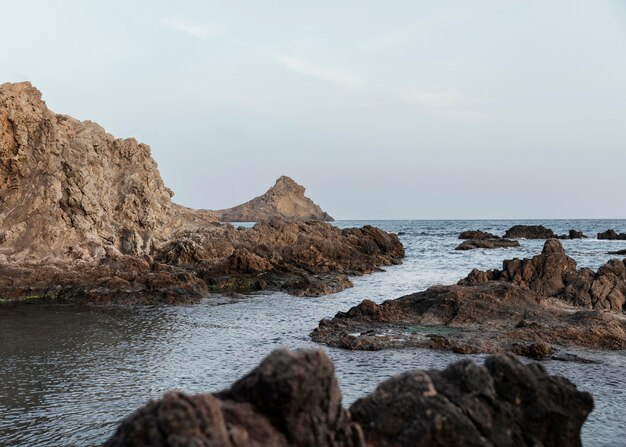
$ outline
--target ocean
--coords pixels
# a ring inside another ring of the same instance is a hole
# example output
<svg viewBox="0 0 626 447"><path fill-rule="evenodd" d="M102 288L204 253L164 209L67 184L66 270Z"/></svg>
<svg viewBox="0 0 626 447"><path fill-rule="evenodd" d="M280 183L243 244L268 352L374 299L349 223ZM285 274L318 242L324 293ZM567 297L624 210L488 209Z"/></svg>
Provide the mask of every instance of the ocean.
<svg viewBox="0 0 626 447"><path fill-rule="evenodd" d="M466 356L422 349L363 352L326 348L310 341L309 334L320 319L348 309L366 298L379 302L422 290L432 285L455 283L475 267L482 269L500 268L504 259L530 257L540 252L544 241L521 240L521 248L463 251L455 251L459 232L470 229L479 229L502 235L513 224L542 224L560 234L572 229L582 230L590 239L562 241L567 253L577 261L579 267L597 268L612 257L605 252L626 249L626 241L603 241L595 239L596 233L612 228L626 233L626 220L544 220L538 221L496 220L384 221L340 221L333 223L341 228L370 224L398 234L406 249L406 257L401 265L389 267L384 272L353 278L354 287L335 294L313 298L300 298L278 293L262 293L244 298L215 294L193 306L89 306L41 304L0 306L0 445L17 447L28 446L96 445L109 438L120 420L150 399L160 397L168 390L177 389L192 393L220 391L255 367L273 348L325 348L335 363L345 405L373 390L380 381L405 370L439 368ZM595 408L582 430L584 446L626 446L626 387L623 382L626 369L626 351L569 350L568 351L599 361L596 365L553 361L542 362L549 372L566 376L580 388L594 394ZM481 362L485 356L468 356Z"/></svg>

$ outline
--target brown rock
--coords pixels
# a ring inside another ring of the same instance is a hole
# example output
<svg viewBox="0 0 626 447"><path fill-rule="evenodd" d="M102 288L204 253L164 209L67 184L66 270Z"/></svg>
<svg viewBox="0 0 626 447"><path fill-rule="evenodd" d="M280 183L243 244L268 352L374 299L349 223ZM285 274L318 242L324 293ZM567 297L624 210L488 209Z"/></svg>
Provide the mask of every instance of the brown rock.
<svg viewBox="0 0 626 447"><path fill-rule="evenodd" d="M476 240L489 239L497 239L500 237L491 233L478 230L468 230L463 232L459 235L459 239L472 239Z"/></svg>
<svg viewBox="0 0 626 447"><path fill-rule="evenodd" d="M598 232L597 239L602 240L626 240L626 233L617 233L614 229L610 229L604 232L599 233Z"/></svg>
<svg viewBox="0 0 626 447"><path fill-rule="evenodd" d="M264 194L245 203L232 208L214 211L216 218L225 222L256 222L280 219L285 220L300 220L333 221L335 220L310 199L304 195L306 189L287 176L281 176L271 188Z"/></svg>
<svg viewBox="0 0 626 447"><path fill-rule="evenodd" d="M367 300L345 313L340 312L331 320L323 320L311 335L314 340L340 348L373 350L408 347L424 347L449 350L461 353L489 353L510 351L536 358L559 354L559 346L577 346L610 349L626 349L626 322L622 313L626 291L626 261L611 260L596 272L586 269L576 270L576 262L567 256L557 239L546 240L542 254L529 259L504 261L502 270L482 271L474 270L455 286L433 286L425 291L377 304Z"/></svg>
<svg viewBox="0 0 626 447"><path fill-rule="evenodd" d="M506 231L504 237L511 239L518 239L522 238L527 239L548 239L556 237L553 231L541 225L515 225Z"/></svg>

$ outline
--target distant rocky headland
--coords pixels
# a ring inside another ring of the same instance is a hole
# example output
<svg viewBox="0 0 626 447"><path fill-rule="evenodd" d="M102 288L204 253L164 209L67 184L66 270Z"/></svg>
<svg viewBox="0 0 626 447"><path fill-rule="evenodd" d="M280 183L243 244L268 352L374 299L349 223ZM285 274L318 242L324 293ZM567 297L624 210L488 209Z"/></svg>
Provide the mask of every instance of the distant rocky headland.
<svg viewBox="0 0 626 447"><path fill-rule="evenodd" d="M243 204L227 209L212 211L217 220L224 222L256 222L273 220L277 219L284 220L319 221L335 221L332 217L305 195L305 188L287 176L281 176L276 182L266 193Z"/></svg>
<svg viewBox="0 0 626 447"><path fill-rule="evenodd" d="M399 263L405 252L397 236L369 226L342 230L320 221L332 219L305 196L303 187L284 176L265 195L218 215L209 210L192 210L172 202L173 192L165 186L148 146L133 139L116 139L97 124L53 113L42 100L41 93L28 82L0 84L0 284L0 299L4 301L49 299L97 302L177 302L197 299L211 291L246 291L272 289L299 295L318 295L337 291L352 285L347 275L358 275L379 270L381 266ZM218 223L218 219L236 219L266 221L248 229Z"/></svg>
<svg viewBox="0 0 626 447"><path fill-rule="evenodd" d="M214 394L189 395L172 391L157 401L151 401L126 418L103 447L193 446L238 447L250 446L427 447L472 446L476 447L581 446L580 429L593 408L593 398L589 393L580 391L566 378L549 375L540 364L524 365L512 355L498 355L488 358L482 366L466 359L441 370L415 370L398 375L383 382L370 394L356 401L348 410L343 407L341 394L332 362L322 350L295 351L275 350L259 366L225 390Z"/></svg>
<svg viewBox="0 0 626 447"><path fill-rule="evenodd" d="M576 262L567 255L558 239L549 239L545 244L542 253L530 259L514 259L504 261L502 270L481 271L476 269L455 285L435 286L423 291L379 304L366 300L345 312L339 312L334 318L322 320L312 334L313 339L331 346L350 349L375 350L390 348L419 347L448 350L460 353L486 353L511 352L534 358L551 358L563 360L581 360L567 353L567 347L585 347L605 349L626 349L626 320L623 311L626 300L626 260L612 259L595 272L588 268L577 269Z"/></svg>

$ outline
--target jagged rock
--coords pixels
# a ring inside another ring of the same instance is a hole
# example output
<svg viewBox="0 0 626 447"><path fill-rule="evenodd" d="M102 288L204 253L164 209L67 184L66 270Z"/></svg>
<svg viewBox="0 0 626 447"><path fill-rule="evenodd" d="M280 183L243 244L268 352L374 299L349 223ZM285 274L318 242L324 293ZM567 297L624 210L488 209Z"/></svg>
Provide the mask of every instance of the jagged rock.
<svg viewBox="0 0 626 447"><path fill-rule="evenodd" d="M492 239L497 239L500 237L491 233L480 230L468 230L463 232L459 235L459 239L473 240Z"/></svg>
<svg viewBox="0 0 626 447"><path fill-rule="evenodd" d="M597 239L602 240L626 240L626 233L618 233L614 230L613 229L609 229L609 230L597 234Z"/></svg>
<svg viewBox="0 0 626 447"><path fill-rule="evenodd" d="M413 371L401 374L384 382L371 394L355 402L348 411L344 410L332 362L322 350L299 351L275 350L258 367L227 390L216 394L187 395L179 392L168 393L162 400L150 402L125 419L103 447L118 447L210 445L216 447L259 446L333 446L337 447L434 446L466 445L471 446L581 446L580 429L593 407L593 397L588 393L579 391L565 378L550 375L538 364L524 365L511 355L487 358L483 367L469 360L452 364L442 371Z"/></svg>
<svg viewBox="0 0 626 447"><path fill-rule="evenodd" d="M152 401L123 421L114 435L105 443L103 447L176 446L203 445L218 447L255 446L320 446L353 447L365 445L361 428L351 420L348 412L342 407L340 390L334 374L334 365L322 350L298 351L276 350L248 375L238 381L229 389L216 394L204 394L189 396L182 393L169 393L160 401Z"/></svg>
<svg viewBox="0 0 626 447"><path fill-rule="evenodd" d="M504 261L502 270L479 271L475 269L456 285L431 287L425 291L377 304L367 300L345 312L339 312L332 320L323 320L311 335L314 340L335 347L370 350L409 347L424 347L449 350L461 353L489 353L511 351L536 358L553 354L563 356L558 352L564 346L577 346L607 349L626 349L626 321L622 313L626 292L626 261L610 260L596 272L586 268L577 270L575 261L567 256L557 239L546 240L542 254L529 259L516 259Z"/></svg>
<svg viewBox="0 0 626 447"><path fill-rule="evenodd" d="M220 220L226 222L256 222L280 219L293 220L333 221L334 219L304 194L306 189L287 176L281 176L271 188L264 194L245 203L232 208L215 211L215 216Z"/></svg>
<svg viewBox="0 0 626 447"><path fill-rule="evenodd" d="M504 237L511 239L518 239L522 238L527 239L548 239L556 237L553 231L541 225L515 225L506 231Z"/></svg>
<svg viewBox="0 0 626 447"><path fill-rule="evenodd" d="M117 139L106 133L103 128L90 121L79 121L68 116L53 114L41 99L41 93L28 82L0 85L0 219L0 232L4 235L0 253L15 259L61 253L69 246L91 241L115 246L129 254L149 254L151 246L143 241L153 239L163 240L176 225L177 207L170 201L173 193L164 185L148 146L131 139Z"/></svg>
<svg viewBox="0 0 626 447"><path fill-rule="evenodd" d="M496 239L470 239L466 240L454 249L457 250L487 249L504 248L509 248L520 247L519 241L501 238Z"/></svg>
<svg viewBox="0 0 626 447"><path fill-rule="evenodd" d="M218 223L211 211L185 208L171 202L172 192L163 183L148 146L131 139L115 139L92 121L83 122L51 112L41 98L41 93L28 82L0 85L0 265L0 295L4 301L37 297L94 302L120 301L127 302L172 302L193 300L215 290L248 291L271 288L299 295L314 295L338 291L352 284L346 275L368 273L398 262L405 253L398 237L371 227L341 230L323 222L266 222L251 229L240 229ZM304 188L285 177L265 197L267 207L298 213L314 210L315 205L304 197Z"/></svg>

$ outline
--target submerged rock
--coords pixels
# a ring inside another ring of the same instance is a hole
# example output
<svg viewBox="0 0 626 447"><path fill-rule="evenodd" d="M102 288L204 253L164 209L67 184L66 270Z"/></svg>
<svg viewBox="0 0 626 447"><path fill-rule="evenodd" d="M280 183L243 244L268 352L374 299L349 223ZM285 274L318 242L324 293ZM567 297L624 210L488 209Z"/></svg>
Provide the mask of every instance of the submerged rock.
<svg viewBox="0 0 626 447"><path fill-rule="evenodd" d="M609 349L626 349L626 321L622 312L626 297L626 261L610 260L596 272L586 268L577 270L575 261L566 255L559 241L552 238L546 242L542 253L530 259L516 259L504 261L502 270L480 271L475 269L456 285L431 287L425 291L377 304L367 300L345 313L340 312L331 320L323 320L311 335L315 341L342 348L371 350L408 347L424 347L449 350L461 353L490 353L511 351L534 358L550 357L565 346L576 346Z"/></svg>
<svg viewBox="0 0 626 447"><path fill-rule="evenodd" d="M256 222L280 219L285 220L298 220L335 221L332 217L305 195L305 188L286 176L281 176L271 188L264 194L238 206L213 212L218 220L226 222Z"/></svg>
<svg viewBox="0 0 626 447"><path fill-rule="evenodd" d="M454 249L457 250L487 249L504 248L509 248L520 247L519 241L501 238L496 239L472 239L466 240Z"/></svg>
<svg viewBox="0 0 626 447"><path fill-rule="evenodd" d="M172 192L165 185L147 146L132 139L116 139L96 124L53 113L41 99L41 93L29 83L0 84L0 282L2 300L21 300L32 297L95 302L173 302L193 300L215 290L250 291L270 288L300 295L316 295L338 291L352 284L346 276L377 271L381 266L399 263L404 251L398 237L371 227L342 230L321 222L265 222L250 229L239 229L218 223L213 212L186 208L171 202ZM318 218L314 204L304 197L304 188L284 176L266 196L265 208L302 213L304 208L316 212L306 218Z"/></svg>
<svg viewBox="0 0 626 447"><path fill-rule="evenodd" d="M338 447L377 446L444 446L457 445L480 446L580 446L581 427L593 408L593 399L589 393L579 391L565 378L550 375L538 364L524 365L511 355L490 357L483 367L471 361L462 361L451 365L442 371L412 371L398 375L384 382L371 394L355 402L348 411L344 409L332 362L322 350L299 351L275 350L258 367L227 390L214 394L187 395L179 392L168 393L162 400L150 402L125 419L103 447L118 447L211 445L217 447L256 446L334 446Z"/></svg>
<svg viewBox="0 0 626 447"><path fill-rule="evenodd" d="M616 255L626 255L626 249L623 250L613 251L607 253L607 254Z"/></svg>

